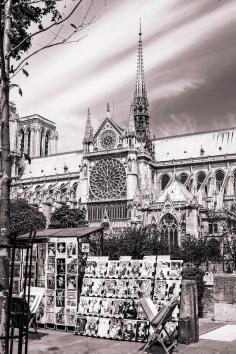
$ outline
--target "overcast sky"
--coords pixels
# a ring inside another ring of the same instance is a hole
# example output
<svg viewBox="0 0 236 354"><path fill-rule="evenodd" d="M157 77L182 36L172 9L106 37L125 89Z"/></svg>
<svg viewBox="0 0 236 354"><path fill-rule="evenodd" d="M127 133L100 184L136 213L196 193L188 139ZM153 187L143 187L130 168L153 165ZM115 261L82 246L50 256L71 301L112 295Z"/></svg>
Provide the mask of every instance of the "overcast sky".
<svg viewBox="0 0 236 354"><path fill-rule="evenodd" d="M85 127L87 108L90 107L93 127L97 129L105 117L106 103L110 102L113 119L123 126L123 122L128 120L129 108L133 94L136 74L138 30L140 16L142 21L145 78L150 108L151 128L156 137L236 126L236 0L95 0L93 12L98 15L99 19L84 32L88 35L82 41L41 53L29 61L29 79L19 75L16 80L23 90L23 97L18 96L16 92L12 93L12 98L15 102L20 116L36 113L56 122L59 133L59 152L80 149Z"/></svg>

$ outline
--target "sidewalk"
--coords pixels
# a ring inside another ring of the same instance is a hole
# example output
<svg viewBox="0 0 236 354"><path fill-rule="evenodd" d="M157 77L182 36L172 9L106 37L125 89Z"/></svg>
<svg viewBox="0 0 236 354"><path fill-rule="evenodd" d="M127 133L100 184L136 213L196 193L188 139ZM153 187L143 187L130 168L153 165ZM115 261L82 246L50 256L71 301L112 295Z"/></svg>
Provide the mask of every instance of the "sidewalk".
<svg viewBox="0 0 236 354"><path fill-rule="evenodd" d="M72 333L50 330L40 329L39 332L41 336L41 340L36 339L36 335L31 335L29 343L29 354L41 354L45 353L56 354L134 354L141 354L144 344L142 343L119 341L86 337L82 336L76 336ZM202 339L197 343L186 345L179 344L178 349L178 353L201 354L236 354L236 340L231 341L227 341L227 335L225 335L225 341ZM223 327L224 323L217 323L201 321L200 324L200 334L208 333L212 330ZM151 352L153 354L161 354L165 352L158 346L153 346Z"/></svg>

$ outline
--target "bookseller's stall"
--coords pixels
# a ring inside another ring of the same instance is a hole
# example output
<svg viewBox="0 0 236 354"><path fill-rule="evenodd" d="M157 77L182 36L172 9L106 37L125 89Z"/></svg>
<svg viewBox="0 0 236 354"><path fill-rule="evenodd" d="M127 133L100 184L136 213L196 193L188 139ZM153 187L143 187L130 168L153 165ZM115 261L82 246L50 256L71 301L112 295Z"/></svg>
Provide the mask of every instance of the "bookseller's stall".
<svg viewBox="0 0 236 354"><path fill-rule="evenodd" d="M88 253L96 255L102 254L103 232L103 227L82 227L84 228L53 229L49 229L37 232L33 249L33 265L31 271L32 275L31 280L31 286L33 286L45 288L45 294L37 310L37 324L43 326L58 329L74 329L76 324L76 319L78 300L78 295L80 292L84 270ZM26 253L21 251L17 252L14 273L14 293L19 294L23 284L23 277L25 266L25 261ZM21 236L22 240L26 239L28 235Z"/></svg>
<svg viewBox="0 0 236 354"><path fill-rule="evenodd" d="M122 257L116 261L110 260L106 257L89 257L86 265L81 294L78 307L75 332L80 335L92 336L113 339L136 341L146 341L149 329L149 324L139 302L139 297L150 297L158 310L172 298L180 297L181 285L182 261L178 260L172 260L168 257L145 256L142 260L132 260L131 257ZM176 308L168 325L170 332L175 330L178 325L179 307Z"/></svg>

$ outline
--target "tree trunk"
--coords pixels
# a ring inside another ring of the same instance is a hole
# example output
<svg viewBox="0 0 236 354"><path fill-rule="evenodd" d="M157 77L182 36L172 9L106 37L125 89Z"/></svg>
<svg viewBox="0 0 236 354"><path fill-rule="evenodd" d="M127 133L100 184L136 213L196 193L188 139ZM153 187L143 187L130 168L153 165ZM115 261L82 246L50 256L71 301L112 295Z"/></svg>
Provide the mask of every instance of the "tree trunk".
<svg viewBox="0 0 236 354"><path fill-rule="evenodd" d="M1 161L1 171L2 175L1 186L0 209L0 245L9 245L9 227L10 205L10 192L11 170L10 147L9 124L9 64L9 58L8 54L10 49L10 42L9 35L11 28L11 0L5 1L4 12L3 16L0 17L4 19L4 27L3 32L1 31L1 105L1 148L2 152ZM0 248L0 329L0 337L6 336L7 332L7 326L9 278L9 250L6 248ZM8 344L6 340L2 339L0 342L0 354L8 354Z"/></svg>

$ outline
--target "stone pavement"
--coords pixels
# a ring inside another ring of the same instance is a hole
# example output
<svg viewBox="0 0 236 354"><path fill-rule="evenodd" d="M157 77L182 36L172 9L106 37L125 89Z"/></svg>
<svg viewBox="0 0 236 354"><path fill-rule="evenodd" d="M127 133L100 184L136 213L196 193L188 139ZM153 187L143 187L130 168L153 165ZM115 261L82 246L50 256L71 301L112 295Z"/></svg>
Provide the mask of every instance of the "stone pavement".
<svg viewBox="0 0 236 354"><path fill-rule="evenodd" d="M29 350L29 354L42 354L46 353L51 354L129 354L141 354L144 343L139 343L119 341L86 337L73 335L73 333L52 330L40 329L39 332L41 336L41 340L38 340L35 335L30 335ZM178 353L191 354L236 354L236 340L230 342L222 341L216 341L203 339L198 342L188 345L184 345L180 344L178 347ZM200 324L200 333L202 334L219 327L225 324L217 323L201 321ZM150 353L155 354L160 354L165 353L160 346L153 346Z"/></svg>

